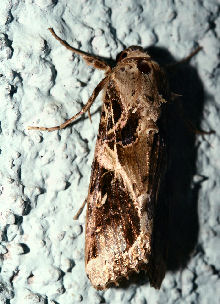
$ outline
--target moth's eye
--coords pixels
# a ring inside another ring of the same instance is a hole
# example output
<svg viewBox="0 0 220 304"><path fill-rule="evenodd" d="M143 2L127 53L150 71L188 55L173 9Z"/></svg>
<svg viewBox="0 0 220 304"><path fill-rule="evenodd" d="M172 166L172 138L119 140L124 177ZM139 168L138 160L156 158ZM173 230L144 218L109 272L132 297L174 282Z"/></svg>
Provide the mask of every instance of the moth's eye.
<svg viewBox="0 0 220 304"><path fill-rule="evenodd" d="M127 57L127 52L123 51L117 55L116 59L117 61L121 61L123 59Z"/></svg>
<svg viewBox="0 0 220 304"><path fill-rule="evenodd" d="M127 53L125 52L121 54L120 59L123 59L127 57Z"/></svg>

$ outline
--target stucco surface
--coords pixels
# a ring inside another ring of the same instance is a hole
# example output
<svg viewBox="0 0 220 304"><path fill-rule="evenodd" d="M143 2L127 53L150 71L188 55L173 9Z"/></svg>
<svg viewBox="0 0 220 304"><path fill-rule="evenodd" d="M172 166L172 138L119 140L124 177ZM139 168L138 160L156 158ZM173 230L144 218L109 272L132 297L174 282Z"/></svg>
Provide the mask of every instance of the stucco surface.
<svg viewBox="0 0 220 304"><path fill-rule="evenodd" d="M115 1L57 0L5 0L0 2L0 118L1 122L0 137L0 304L29 304L40 303L61 304L84 303L96 304L101 303L163 304L174 303L220 303L220 283L219 279L220 259L220 244L219 240L220 226L220 126L219 121L220 99L220 82L219 53L220 29L219 0L184 1L142 0ZM92 125L86 115L65 130L52 132L28 131L27 125L52 126L59 124L79 111L103 76L103 73L86 66L82 59L68 51L53 38L48 30L52 26L57 34L74 47L113 60L119 52L130 45L140 45L151 50L159 62L179 60L186 56L200 44L203 48L189 63L183 65L171 80L172 89L180 95L186 117L205 130L215 130L216 134L205 136L197 136L187 131L177 112L173 111L173 150L169 192L172 198L172 206L168 270L159 292L146 283L131 284L128 288L111 289L96 292L86 277L84 263L84 234L86 209L77 221L73 221L73 216L86 198L100 116L101 97L97 99L91 110Z"/></svg>

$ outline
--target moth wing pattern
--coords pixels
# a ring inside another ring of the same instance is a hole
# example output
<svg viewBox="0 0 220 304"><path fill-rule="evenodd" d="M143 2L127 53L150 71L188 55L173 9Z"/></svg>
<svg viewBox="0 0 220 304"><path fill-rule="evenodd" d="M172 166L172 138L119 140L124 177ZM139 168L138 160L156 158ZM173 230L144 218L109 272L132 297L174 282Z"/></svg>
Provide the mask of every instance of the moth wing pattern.
<svg viewBox="0 0 220 304"><path fill-rule="evenodd" d="M85 253L86 272L93 286L100 290L118 282L123 277L127 278L131 272L138 272L142 269L148 270L150 279L155 280L154 270L150 265L152 254L152 250L154 220L160 183L165 168L166 158L166 140L160 125L162 125L161 109L166 102L158 91L158 87L161 82L160 78L164 76L158 65L150 60L148 56L142 52L137 51L130 60L123 60L117 64L109 76L109 81L105 84L101 118L95 152L87 204L86 246ZM161 283L161 278L158 282L152 284L158 288ZM165 270L158 276L163 279ZM168 87L164 86L165 93Z"/></svg>

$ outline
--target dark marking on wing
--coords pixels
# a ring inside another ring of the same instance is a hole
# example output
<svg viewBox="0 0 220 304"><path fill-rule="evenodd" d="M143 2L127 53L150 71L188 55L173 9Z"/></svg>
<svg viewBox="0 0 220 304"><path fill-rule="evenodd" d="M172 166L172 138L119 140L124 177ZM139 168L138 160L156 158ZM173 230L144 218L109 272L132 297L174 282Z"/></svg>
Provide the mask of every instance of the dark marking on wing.
<svg viewBox="0 0 220 304"><path fill-rule="evenodd" d="M108 112L109 115L108 116L107 127L107 131L110 131L113 127L114 126L112 118L112 113L110 112Z"/></svg>
<svg viewBox="0 0 220 304"><path fill-rule="evenodd" d="M93 162L92 167L93 176L96 176L96 178L91 178L90 189L90 194L92 194L96 188L96 190L100 190L100 188L101 178L106 175L104 174L109 171L102 167L100 167L99 163L96 158L95 158Z"/></svg>
<svg viewBox="0 0 220 304"><path fill-rule="evenodd" d="M103 138L105 136L106 132L106 120L105 116L101 116L101 118L99 126L99 130L98 134L97 139Z"/></svg>
<svg viewBox="0 0 220 304"><path fill-rule="evenodd" d="M149 74L151 72L151 68L149 64L150 63L148 63L144 60L140 61L138 61L137 66L138 70L143 73L145 74Z"/></svg>
<svg viewBox="0 0 220 304"><path fill-rule="evenodd" d="M100 190L103 198L106 193L108 194L108 189L109 191L112 183L113 178L114 180L114 175L112 171L108 171L104 169L101 171L103 171L100 182L99 186L99 190Z"/></svg>
<svg viewBox="0 0 220 304"><path fill-rule="evenodd" d="M115 150L114 149L115 140L113 140L106 142L106 143L111 150Z"/></svg>
<svg viewBox="0 0 220 304"><path fill-rule="evenodd" d="M121 106L118 99L117 100L116 98L112 100L112 106L114 118L114 122L115 124L117 123L121 116L122 111Z"/></svg>
<svg viewBox="0 0 220 304"><path fill-rule="evenodd" d="M121 131L121 139L123 146L130 144L136 140L136 130L138 126L138 122L139 120L137 116L137 113L132 113L130 114L125 126L124 127Z"/></svg>
<svg viewBox="0 0 220 304"><path fill-rule="evenodd" d="M146 96L149 101L153 104L154 100L153 96L148 95Z"/></svg>
<svg viewBox="0 0 220 304"><path fill-rule="evenodd" d="M106 126L107 132L111 130L113 130L112 129L118 121L120 119L121 115L123 109L121 108L119 95L116 88L114 87L114 83L110 82L109 83L106 91L105 100L105 104L107 115L107 119Z"/></svg>
<svg viewBox="0 0 220 304"><path fill-rule="evenodd" d="M90 257L92 258L96 258L98 254L98 250L97 245L95 238L94 237L93 241L90 246Z"/></svg>

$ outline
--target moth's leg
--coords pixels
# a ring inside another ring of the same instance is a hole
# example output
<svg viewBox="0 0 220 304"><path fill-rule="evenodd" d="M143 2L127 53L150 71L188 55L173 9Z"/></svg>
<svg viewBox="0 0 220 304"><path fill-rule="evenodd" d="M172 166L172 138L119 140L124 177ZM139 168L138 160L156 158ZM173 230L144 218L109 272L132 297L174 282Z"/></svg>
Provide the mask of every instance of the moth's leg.
<svg viewBox="0 0 220 304"><path fill-rule="evenodd" d="M87 53L74 48L70 46L67 42L63 40L58 36L56 34L52 28L48 28L51 33L55 38L57 40L64 46L69 50L83 57L83 58L86 62L86 63L94 68L104 70L107 72L111 70L111 67L105 62L99 58L96 57Z"/></svg>
<svg viewBox="0 0 220 304"><path fill-rule="evenodd" d="M207 131L200 129L200 130L196 127L194 125L191 120L187 119L185 114L183 108L181 101L179 99L180 95L173 93L171 93L171 100L173 101L177 101L176 104L178 106L178 110L179 114L188 130L193 133L199 135L208 135L213 134L216 132L213 130Z"/></svg>
<svg viewBox="0 0 220 304"><path fill-rule="evenodd" d="M58 126L52 127L42 127L30 126L29 125L28 130L32 130L49 131L49 132L52 131L59 130L64 128L70 124L80 116L90 110L90 108L93 103L95 99L98 95L100 91L101 91L108 80L108 77L105 77L97 86L94 90L87 103L86 104L82 109L82 110L69 119L67 120L62 124ZM90 114L89 112L90 120L91 118Z"/></svg>
<svg viewBox="0 0 220 304"><path fill-rule="evenodd" d="M76 214L73 218L75 220L77 220L81 214L87 202L87 200L85 200L82 205L79 209Z"/></svg>
<svg viewBox="0 0 220 304"><path fill-rule="evenodd" d="M197 135L206 135L215 134L216 132L214 130L206 131L205 130L196 128L192 122L188 119L184 119L184 121L186 125L189 130Z"/></svg>
<svg viewBox="0 0 220 304"><path fill-rule="evenodd" d="M165 65L165 69L170 72L170 70L174 69L181 64L191 61L189 60L196 55L196 54L203 48L200 46L198 47L191 53L186 57L181 60L177 62Z"/></svg>

